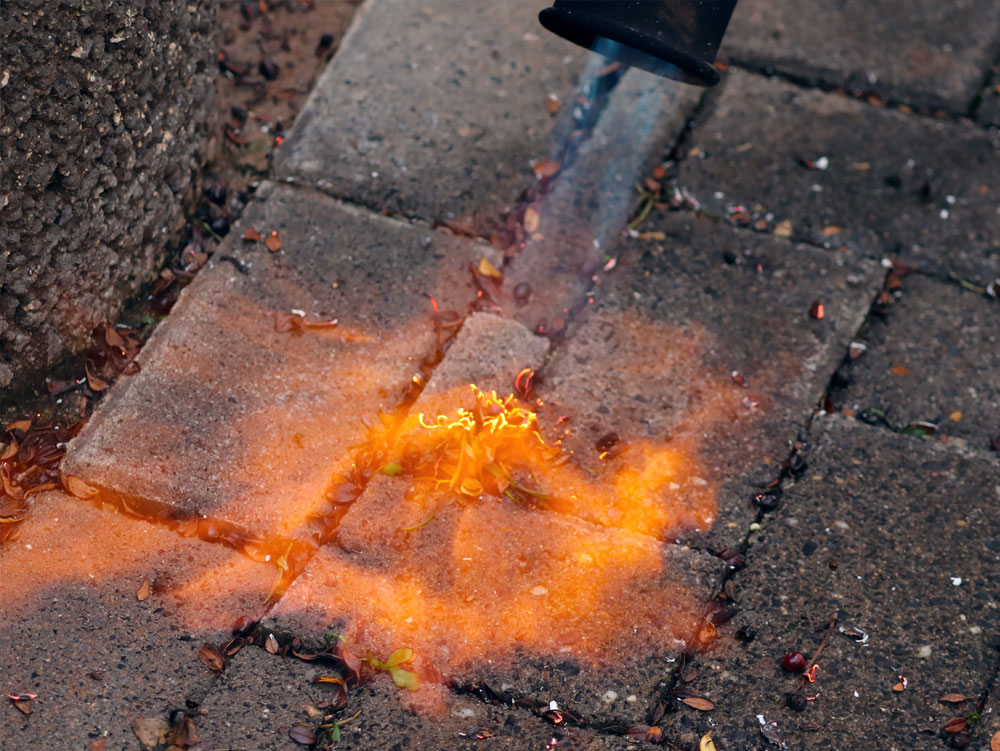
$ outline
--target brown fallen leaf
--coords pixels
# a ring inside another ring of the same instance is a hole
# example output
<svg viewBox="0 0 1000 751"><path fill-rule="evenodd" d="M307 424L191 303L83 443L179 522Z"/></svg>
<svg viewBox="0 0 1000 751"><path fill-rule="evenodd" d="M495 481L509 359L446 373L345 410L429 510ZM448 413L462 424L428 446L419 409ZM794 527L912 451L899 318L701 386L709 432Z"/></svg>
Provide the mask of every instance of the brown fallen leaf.
<svg viewBox="0 0 1000 751"><path fill-rule="evenodd" d="M14 706L25 715L30 715L32 712L32 704L30 700L14 700L13 703Z"/></svg>
<svg viewBox="0 0 1000 751"><path fill-rule="evenodd" d="M6 460L17 454L20 446L16 440L11 440L11 441L0 455L0 461Z"/></svg>
<svg viewBox="0 0 1000 751"><path fill-rule="evenodd" d="M910 373L910 369L904 366L896 366L892 367L890 372L894 375L906 375Z"/></svg>
<svg viewBox="0 0 1000 751"><path fill-rule="evenodd" d="M559 96L551 92L546 98L546 107L548 114L553 116L557 114L559 110Z"/></svg>
<svg viewBox="0 0 1000 751"><path fill-rule="evenodd" d="M962 717L955 717L945 723L943 728L945 732L952 734L958 733L964 731L968 725L966 718Z"/></svg>
<svg viewBox="0 0 1000 751"><path fill-rule="evenodd" d="M108 382L94 375L90 372L89 367L85 365L85 371L89 388L95 392L100 392L106 390L109 386Z"/></svg>
<svg viewBox="0 0 1000 751"><path fill-rule="evenodd" d="M73 496L83 499L91 498L97 495L98 491L87 484L78 477L71 475L61 475L61 480L64 488Z"/></svg>
<svg viewBox="0 0 1000 751"><path fill-rule="evenodd" d="M288 734L293 741L301 745L315 745L318 739L313 729L310 727L302 725L295 725L289 729Z"/></svg>
<svg viewBox="0 0 1000 751"><path fill-rule="evenodd" d="M10 432L16 430L20 430L26 433L31 428L32 420L28 419L20 420L10 423L6 428L6 432Z"/></svg>
<svg viewBox="0 0 1000 751"><path fill-rule="evenodd" d="M990 743L990 751L1000 751L1000 731L997 731L993 736Z"/></svg>
<svg viewBox="0 0 1000 751"><path fill-rule="evenodd" d="M960 703L977 697L973 695L966 695L955 693L948 693L938 698L938 701L944 703Z"/></svg>
<svg viewBox="0 0 1000 751"><path fill-rule="evenodd" d="M214 646L207 643L203 645L198 654L199 659L207 666L214 671L221 672L224 667L224 658L221 652Z"/></svg>
<svg viewBox="0 0 1000 751"><path fill-rule="evenodd" d="M562 166L560 162L552 159L542 159L535 163L532 167L533 172L537 178L542 179L552 177L560 171Z"/></svg>
<svg viewBox="0 0 1000 751"><path fill-rule="evenodd" d="M282 242L276 231L272 231L265 239L265 245L270 252L278 252L282 247Z"/></svg>
<svg viewBox="0 0 1000 751"><path fill-rule="evenodd" d="M710 711L715 708L715 704L706 698L697 696L693 696L691 697L683 698L679 701L689 706L700 711Z"/></svg>
<svg viewBox="0 0 1000 751"><path fill-rule="evenodd" d="M93 741L88 747L88 751L106 751L106 740L103 736Z"/></svg>
<svg viewBox="0 0 1000 751"><path fill-rule="evenodd" d="M147 600L150 594L150 584L148 576L145 576L136 593L137 600L141 602Z"/></svg>
<svg viewBox="0 0 1000 751"><path fill-rule="evenodd" d="M247 242L258 242L260 239L260 234L253 227L249 227L243 235L242 239Z"/></svg>
<svg viewBox="0 0 1000 751"><path fill-rule="evenodd" d="M828 237L841 233L841 227L834 225L828 225L823 228L822 231L823 236Z"/></svg>
<svg viewBox="0 0 1000 751"><path fill-rule="evenodd" d="M892 686L892 691L899 693L905 690L906 686L902 682L898 682Z"/></svg>
<svg viewBox="0 0 1000 751"><path fill-rule="evenodd" d="M478 270L481 275L496 279L502 279L504 275L485 258L481 258L478 265Z"/></svg>

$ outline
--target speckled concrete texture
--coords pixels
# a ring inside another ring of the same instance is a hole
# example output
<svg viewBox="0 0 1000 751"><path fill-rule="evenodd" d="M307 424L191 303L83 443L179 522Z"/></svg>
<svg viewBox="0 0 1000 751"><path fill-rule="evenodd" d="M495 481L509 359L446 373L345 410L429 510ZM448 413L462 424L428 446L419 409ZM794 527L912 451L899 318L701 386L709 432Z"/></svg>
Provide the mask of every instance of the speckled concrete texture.
<svg viewBox="0 0 1000 751"><path fill-rule="evenodd" d="M982 83L983 74L1000 50L1000 9L988 0L966 0L944 4L929 0L896 0L875 4L860 0L832 3L821 0L772 0L738 4L721 53L744 66L790 75L813 86L844 87L860 92L873 92L890 99L920 107L941 108L959 115L966 114Z"/></svg>
<svg viewBox="0 0 1000 751"><path fill-rule="evenodd" d="M46 2L14 0L0 7L0 156L0 387L25 387L68 352L85 346L94 327L113 317L123 302L156 272L167 244L174 240L183 225L182 206L193 197L198 173L206 154L212 118L215 4L206 0L136 2Z"/></svg>
<svg viewBox="0 0 1000 751"><path fill-rule="evenodd" d="M768 228L817 245L835 248L844 246L875 257L899 256L945 277L948 273L985 283L1000 274L1000 213L997 198L1000 163L1000 136L965 122L954 123L918 117L838 95L805 89L736 70L723 83L716 102L696 125L678 180L711 212L724 216L740 216L736 207L768 219Z"/></svg>
<svg viewBox="0 0 1000 751"><path fill-rule="evenodd" d="M716 647L695 660L696 677L684 686L717 704L710 721L683 708L671 718L671 736L687 744L711 729L718 745L728 748L765 747L757 715L778 724L791 748L905 748L935 751L943 747L941 728L947 720L971 712L997 666L997 623L1000 598L1000 525L996 511L1000 498L996 463L985 458L967 457L911 436L900 436L839 417L825 417L813 425L813 444L806 454L809 466L800 482L788 488L781 509L764 517L760 530L749 537L748 568L733 575L728 587L741 613L727 625ZM795 649L811 659L829 634L813 684L781 668L784 654ZM814 697L800 713L786 705L786 695L798 691ZM981 727L973 729L970 748L987 748L988 738ZM974 697L952 706L937 700L948 692ZM892 688L906 679L905 690Z"/></svg>

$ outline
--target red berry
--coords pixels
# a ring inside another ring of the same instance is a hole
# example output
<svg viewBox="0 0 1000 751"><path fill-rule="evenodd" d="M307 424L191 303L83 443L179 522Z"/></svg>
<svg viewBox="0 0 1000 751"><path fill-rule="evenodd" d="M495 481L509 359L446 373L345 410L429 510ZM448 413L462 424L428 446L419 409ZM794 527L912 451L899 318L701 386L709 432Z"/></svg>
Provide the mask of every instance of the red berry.
<svg viewBox="0 0 1000 751"><path fill-rule="evenodd" d="M781 665L786 672L795 673L800 673L804 671L806 666L806 661L804 656L801 652L795 651L790 651L782 658Z"/></svg>

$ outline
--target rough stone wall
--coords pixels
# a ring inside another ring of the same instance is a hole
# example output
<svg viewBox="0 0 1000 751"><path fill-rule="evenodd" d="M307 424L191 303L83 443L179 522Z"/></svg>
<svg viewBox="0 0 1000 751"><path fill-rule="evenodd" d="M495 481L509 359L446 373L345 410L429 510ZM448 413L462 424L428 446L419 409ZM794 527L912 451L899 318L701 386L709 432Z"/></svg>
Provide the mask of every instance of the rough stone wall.
<svg viewBox="0 0 1000 751"><path fill-rule="evenodd" d="M0 387L9 392L34 382L53 362L86 342L94 326L113 317L120 304L157 268L166 245L183 225L182 207L196 186L198 169L208 146L214 97L215 0L0 0Z"/></svg>

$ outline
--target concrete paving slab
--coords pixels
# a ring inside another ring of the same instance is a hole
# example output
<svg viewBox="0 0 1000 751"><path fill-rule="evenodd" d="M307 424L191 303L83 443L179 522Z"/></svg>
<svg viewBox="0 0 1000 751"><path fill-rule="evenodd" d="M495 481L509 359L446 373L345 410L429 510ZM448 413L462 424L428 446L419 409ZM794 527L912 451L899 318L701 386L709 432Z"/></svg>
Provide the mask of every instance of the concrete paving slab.
<svg viewBox="0 0 1000 751"><path fill-rule="evenodd" d="M406 645L415 651L415 670L459 683L488 679L490 685L546 702L556 700L592 722L612 718L608 691L621 693L621 708L639 717L645 706L628 695L649 696L695 633L703 605L721 574L721 561L708 555L664 544L646 533L647 515L640 502L628 514L608 515L601 527L561 513L563 477L552 447L545 448L514 406L507 408L504 421L488 422L502 405L488 401L479 404L481 427L463 432L404 425L394 446L388 450L383 474L376 474L342 517L331 544L318 551L264 625L318 646L332 629L344 632L348 650L385 656ZM410 413L429 414L423 424L434 424L434 415L477 406L466 386L487 363L493 372L484 385L511 384L518 366L539 367L548 344L514 322L479 313L470 318ZM479 467L483 462L497 469L495 477ZM497 347L499 337L511 346Z"/></svg>
<svg viewBox="0 0 1000 751"><path fill-rule="evenodd" d="M1000 9L987 0L941 4L927 0L916 2L901 0L876 4L855 0L833 4L819 1L772 0L737 5L721 53L742 65L784 73L814 85L842 87L862 92L875 92L892 100L965 114L982 81L984 72L995 59L1000 31Z"/></svg>
<svg viewBox="0 0 1000 751"><path fill-rule="evenodd" d="M587 52L547 33L537 23L538 3L527 0L480 4L449 0L417 4L401 0L374 0L360 9L335 58L321 77L276 160L277 176L316 186L336 196L382 210L442 223L470 224L486 235L534 179L530 161L548 156L557 117L549 114L545 98L555 94L564 112L568 110Z"/></svg>
<svg viewBox="0 0 1000 751"><path fill-rule="evenodd" d="M206 515L234 524L255 536L291 535L302 529L309 514L322 505L330 479L350 465L349 447L364 439L363 418L394 407L414 375L435 358L441 339L431 319L430 294L442 309L464 314L475 295L468 266L485 257L499 263L494 250L444 233L363 212L309 191L278 187L247 209L228 246L201 272L140 354L141 373L118 382L71 447L62 468L112 496L122 497L150 512L178 519ZM310 322L338 319L337 327L279 331L297 308ZM265 237L277 232L282 248L276 252L238 239L249 226Z"/></svg>
<svg viewBox="0 0 1000 751"><path fill-rule="evenodd" d="M648 239L624 239L615 251L618 263L591 306L570 327L565 341L543 373L536 390L545 405L540 414L547 436L566 434L562 447L572 453L579 499L605 496L626 477L637 477L644 504L670 510L645 531L660 538L690 539L716 549L737 544L756 512L749 502L756 492L750 482L771 480L818 401L870 305L883 274L876 264L849 252L829 252L679 214L655 214L640 227ZM625 494L603 505L581 500L569 512L599 524L623 504L633 507L640 501ZM810 316L816 302L823 306L821 320Z"/></svg>
<svg viewBox="0 0 1000 751"><path fill-rule="evenodd" d="M561 170L544 192L537 195L523 209L516 255L505 267L503 308L531 329L557 335L574 310L584 303L585 293L594 286L593 278L608 259L612 248L641 199L635 186L643 176L648 176L673 148L702 95L702 90L633 69L626 72L608 95L589 137L574 145Z"/></svg>
<svg viewBox="0 0 1000 751"><path fill-rule="evenodd" d="M814 424L814 446L808 454L809 467L802 480L788 491L782 508L769 515L751 539L747 568L735 574L729 586L742 612L726 626L716 649L696 659L697 677L683 686L717 703L711 715L696 716L685 709L672 717L669 737L683 744L712 728L716 744L729 749L769 747L761 735L758 713L784 731L789 749L902 748L936 750L945 746L938 733L946 721L974 710L976 698L950 706L937 700L947 692L981 697L997 665L1000 615L1000 490L994 463L838 417L826 417ZM810 659L824 641L831 617L837 621L818 660L817 681L811 684L780 667L784 654L795 649ZM819 695L799 713L786 705L786 694L795 692L801 682L804 695ZM988 747L982 728L974 731L970 748ZM735 635L740 632L753 639L746 644ZM839 629L859 629L853 638Z"/></svg>
<svg viewBox="0 0 1000 751"><path fill-rule="evenodd" d="M450 345L443 360L435 369L427 385L411 409L412 414L424 413L431 421L439 414L450 414L460 407L472 409L476 402L469 384L474 384L482 392L495 391L501 399L514 392L517 375L524 369L537 370L541 368L549 351L548 339L535 335L515 321L487 313L473 313L463 322L461 330Z"/></svg>
<svg viewBox="0 0 1000 751"><path fill-rule="evenodd" d="M345 634L348 650L384 657L403 647L413 648L418 675L442 675L461 684L485 679L496 691L506 687L517 695L556 702L593 723L631 712L637 723L653 690L671 672L673 662L693 636L703 606L721 574L721 561L705 554L662 544L626 531L597 527L572 518L485 495L475 499L410 494L407 482L380 478L372 483L343 520L338 547L321 548L264 623L266 627L319 647L331 630ZM631 693L642 699L640 704L624 702ZM618 704L607 698L610 690L621 695Z"/></svg>
<svg viewBox="0 0 1000 751"><path fill-rule="evenodd" d="M337 749L519 749L567 748L576 751L596 751L626 748L626 740L575 728L556 728L522 710L482 703L477 700L442 692L436 714L428 714L422 706L415 714L411 694L392 685L387 676L366 676L366 683L351 691L346 708L337 716L342 720L360 711L358 718L343 726ZM272 655L258 649L244 649L235 657L203 705L205 714L197 719L201 737L218 749L229 748L245 751L273 751L302 748L288 737L288 729L299 723L318 724L305 710L333 697L330 687L313 683L317 677L332 674L313 664ZM485 730L493 735L477 740L474 735Z"/></svg>
<svg viewBox="0 0 1000 751"><path fill-rule="evenodd" d="M39 695L27 717L6 701L0 720L0 748L10 751L39 747L81 749L103 736L109 751L140 748L131 726L138 717L165 717L169 709L184 708L185 700L201 701L217 675L197 659L200 648L207 642L220 646L229 636L235 621L242 616L259 617L277 572L273 566L255 562L226 547L182 537L169 530L57 492L36 496L28 519L21 523L20 539L0 550L0 599L3 603L0 624L4 637L0 655L4 692L30 692ZM145 579L149 582L146 599L138 599Z"/></svg>
<svg viewBox="0 0 1000 751"><path fill-rule="evenodd" d="M851 381L834 399L838 408L886 411L889 419L903 427L920 420L938 425L938 435L946 441L956 438L983 452L992 451L992 441L1000 436L1000 310L997 301L954 285L911 274L903 280L903 291L886 318L871 317L857 338L869 348L843 372Z"/></svg>
<svg viewBox="0 0 1000 751"><path fill-rule="evenodd" d="M938 274L952 273L985 283L1000 273L1000 209L996 198L1000 159L997 136L969 124L929 120L832 94L806 90L736 70L727 77L713 111L695 126L688 157L681 166L679 180L708 210L726 216L739 204L757 216L773 215L767 226L802 240L829 247L847 246L877 256L900 256Z"/></svg>

